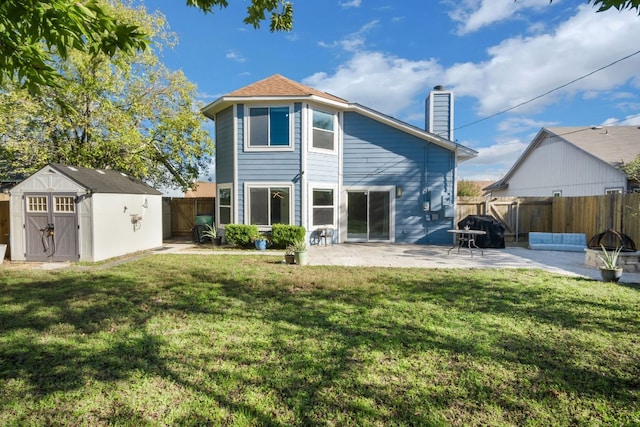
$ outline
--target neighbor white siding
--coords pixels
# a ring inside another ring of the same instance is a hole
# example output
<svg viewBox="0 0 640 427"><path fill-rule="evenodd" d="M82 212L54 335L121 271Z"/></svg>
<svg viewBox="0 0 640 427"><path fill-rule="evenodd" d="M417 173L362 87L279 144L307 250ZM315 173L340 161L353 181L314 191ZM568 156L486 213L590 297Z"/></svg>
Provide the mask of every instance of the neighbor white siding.
<svg viewBox="0 0 640 427"><path fill-rule="evenodd" d="M568 197L592 195L604 195L606 190L612 188L619 188L626 189L626 176L613 167L555 136L546 138L539 146L528 155L525 162L521 163L509 180L508 189L492 191L492 195L498 197L525 197L529 196L546 197L552 196L554 192L560 191L563 197Z"/></svg>

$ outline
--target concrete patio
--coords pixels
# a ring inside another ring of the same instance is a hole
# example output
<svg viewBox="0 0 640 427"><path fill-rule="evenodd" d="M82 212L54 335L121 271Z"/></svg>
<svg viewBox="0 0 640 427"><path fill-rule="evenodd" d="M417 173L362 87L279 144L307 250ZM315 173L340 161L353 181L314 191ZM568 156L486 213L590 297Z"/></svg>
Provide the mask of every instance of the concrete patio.
<svg viewBox="0 0 640 427"><path fill-rule="evenodd" d="M309 265L367 266L390 267L441 268L534 268L566 275L587 277L597 280L601 279L599 270L585 266L585 254L581 252L541 251L518 247L509 247L505 249L483 249L485 255L481 255L480 250L474 249L472 257L467 248L454 249L448 254L449 246L436 246L389 244L356 243L309 247ZM167 244L154 253L200 254L218 255L223 254L259 254L281 256L284 252L269 250L264 252L217 249L203 249L194 244L173 242ZM630 273L625 272L620 282L629 283L640 283L640 273Z"/></svg>

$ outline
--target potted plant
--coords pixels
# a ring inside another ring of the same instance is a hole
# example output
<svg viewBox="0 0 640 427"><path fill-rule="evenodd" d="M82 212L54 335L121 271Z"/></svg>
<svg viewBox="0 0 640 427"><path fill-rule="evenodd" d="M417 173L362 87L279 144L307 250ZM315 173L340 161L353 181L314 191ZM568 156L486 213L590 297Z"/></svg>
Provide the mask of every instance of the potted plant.
<svg viewBox="0 0 640 427"><path fill-rule="evenodd" d="M308 265L307 248L306 243L302 240L296 240L293 245L294 257L295 261L297 265Z"/></svg>
<svg viewBox="0 0 640 427"><path fill-rule="evenodd" d="M295 253L294 249L294 245L287 245L285 249L285 253L284 257L287 264L294 264L295 262L295 257L294 253Z"/></svg>
<svg viewBox="0 0 640 427"><path fill-rule="evenodd" d="M202 233L202 236L211 240L213 246L220 246L222 237L217 236L217 229L216 227L209 224L205 224L205 229Z"/></svg>
<svg viewBox="0 0 640 427"><path fill-rule="evenodd" d="M256 249L262 251L266 250L268 240L266 236L262 234L260 234L255 238L254 242Z"/></svg>
<svg viewBox="0 0 640 427"><path fill-rule="evenodd" d="M601 246L603 253L599 257L602 262L600 269L602 280L606 282L617 282L620 278L622 276L623 268L617 265L619 253L620 253L623 247L617 247L612 251L607 251L603 244Z"/></svg>

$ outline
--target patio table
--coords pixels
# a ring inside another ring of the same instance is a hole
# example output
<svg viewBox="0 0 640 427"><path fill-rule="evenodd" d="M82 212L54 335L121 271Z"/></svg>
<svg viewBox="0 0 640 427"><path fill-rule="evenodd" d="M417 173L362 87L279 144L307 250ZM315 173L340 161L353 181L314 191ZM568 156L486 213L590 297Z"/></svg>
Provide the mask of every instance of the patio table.
<svg viewBox="0 0 640 427"><path fill-rule="evenodd" d="M457 247L459 254L460 246L466 246L469 250L472 258L473 256L473 248L479 249L481 251L481 255L483 255L483 250L476 245L475 240L476 236L481 235L485 235L486 231L479 230L465 229L454 229L452 230L447 230L447 232L454 234L456 238L454 245L448 250L447 254L449 255L451 250Z"/></svg>

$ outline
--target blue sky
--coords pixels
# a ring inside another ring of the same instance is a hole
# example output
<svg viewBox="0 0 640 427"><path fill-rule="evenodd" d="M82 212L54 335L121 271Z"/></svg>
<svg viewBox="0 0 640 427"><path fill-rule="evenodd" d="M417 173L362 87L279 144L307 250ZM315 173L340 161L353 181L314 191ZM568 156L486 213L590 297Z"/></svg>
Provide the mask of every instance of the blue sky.
<svg viewBox="0 0 640 427"><path fill-rule="evenodd" d="M225 94L276 73L371 108L417 126L424 127L424 99L434 86L442 84L455 95L454 140L479 152L478 158L459 164L459 179L494 180L501 178L541 128L547 126L640 125L640 18L635 11L610 11L599 13L585 1L563 0L476 0L352 0L294 1L294 31L287 33L269 33L267 22L258 31L242 23L248 0L230 0L228 8L206 15L175 0L142 0L149 12L158 11L166 16L170 29L178 35L178 45L163 52L164 63L171 69L181 69L198 87L200 101L206 104ZM527 102L549 91L553 92L532 102ZM502 113L522 102L526 105Z"/></svg>

